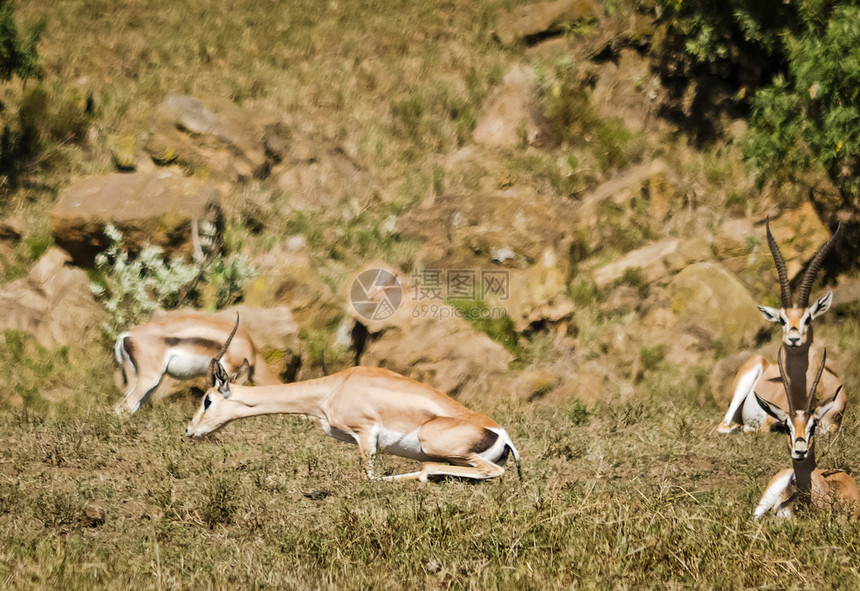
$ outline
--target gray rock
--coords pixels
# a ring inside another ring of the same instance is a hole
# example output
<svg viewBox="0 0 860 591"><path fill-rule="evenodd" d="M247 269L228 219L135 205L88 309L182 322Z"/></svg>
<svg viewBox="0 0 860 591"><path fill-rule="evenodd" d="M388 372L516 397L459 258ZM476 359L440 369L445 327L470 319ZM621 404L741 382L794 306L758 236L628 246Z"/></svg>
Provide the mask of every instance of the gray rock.
<svg viewBox="0 0 860 591"><path fill-rule="evenodd" d="M89 286L90 282L85 272L71 267L69 255L57 248L50 248L34 265L27 276L0 287L0 330L14 329L32 334L38 343L46 347L70 345L76 346L98 339L106 319L106 313L94 299Z"/></svg>
<svg viewBox="0 0 860 591"><path fill-rule="evenodd" d="M162 164L177 163L193 171L213 173L230 181L243 181L267 176L272 163L266 153L266 134L263 126L255 120L255 115L225 99L215 98L204 101L186 95L171 95L159 106L153 121L150 134L144 147L154 160Z"/></svg>
<svg viewBox="0 0 860 591"><path fill-rule="evenodd" d="M192 223L193 219L204 220L215 213L206 208L211 204L217 206L218 199L213 187L198 180L162 172L148 173L116 174L86 177L78 180L61 192L49 215L52 231L56 244L69 252L78 266L91 266L97 253L104 250L110 244L103 231L107 224L112 224L123 233L125 247L130 252L137 252L147 243L163 248L166 255L190 254L192 250Z"/></svg>
<svg viewBox="0 0 860 591"><path fill-rule="evenodd" d="M516 7L499 15L496 22L495 34L503 45L511 45L527 37L560 30L563 25L583 19L590 19L598 17L600 13L598 7L585 0L557 0L550 2L546 2Z"/></svg>

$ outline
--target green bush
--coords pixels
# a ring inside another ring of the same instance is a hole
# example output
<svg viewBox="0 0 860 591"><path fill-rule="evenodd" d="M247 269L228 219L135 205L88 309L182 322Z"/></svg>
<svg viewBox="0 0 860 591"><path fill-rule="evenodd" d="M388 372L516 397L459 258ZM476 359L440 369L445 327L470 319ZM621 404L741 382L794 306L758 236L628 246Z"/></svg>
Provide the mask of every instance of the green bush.
<svg viewBox="0 0 860 591"><path fill-rule="evenodd" d="M37 45L46 25L44 21L37 24L25 37L19 33L14 13L14 3L7 0L0 0L0 80L7 82L17 75L23 82L31 78L39 78L42 73L37 50Z"/></svg>
<svg viewBox="0 0 860 591"><path fill-rule="evenodd" d="M837 6L822 23L822 13L809 22L803 33L786 40L787 71L775 77L772 83L754 96L750 139L745 154L759 181L789 177L796 172L821 165L846 195L857 195L860 190L858 175L860 171L860 6Z"/></svg>
<svg viewBox="0 0 860 591"><path fill-rule="evenodd" d="M845 202L852 202L860 190L860 91L860 6L851 0L787 2L780 0L731 0L726 3L703 3L657 0L661 24L653 49L665 77L689 119L715 123L726 110L737 109L737 114L750 113L749 140L745 149L746 160L760 183L769 180L793 180L813 169L823 168L842 191ZM723 93L714 92L715 85L722 86Z"/></svg>
<svg viewBox="0 0 860 591"><path fill-rule="evenodd" d="M243 255L233 255L226 258L218 254L200 264L187 263L181 256L165 261L161 248L146 245L134 259L123 248L123 234L109 224L104 231L111 240L111 245L103 252L97 255L95 261L99 275L91 285L92 292L100 298L110 318L106 331L109 336L115 336L130 325L148 319L157 308L169 309L184 305L209 305L219 308L226 307L241 298L243 285L255 275L250 264ZM209 285L214 293L213 301L204 301L202 294L204 285Z"/></svg>

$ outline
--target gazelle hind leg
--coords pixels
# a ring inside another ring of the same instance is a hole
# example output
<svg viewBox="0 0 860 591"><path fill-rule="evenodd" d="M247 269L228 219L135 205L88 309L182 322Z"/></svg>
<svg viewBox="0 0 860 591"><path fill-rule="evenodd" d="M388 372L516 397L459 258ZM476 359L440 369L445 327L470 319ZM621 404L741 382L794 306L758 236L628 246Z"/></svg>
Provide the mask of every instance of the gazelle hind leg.
<svg viewBox="0 0 860 591"><path fill-rule="evenodd" d="M451 417L437 417L424 424L420 429L418 435L422 450L427 456L443 461L449 461L452 465L439 462L425 462L420 471L387 477L393 480L408 480L417 479L425 483L430 476L440 476L447 475L466 478L483 479L501 476L505 469L480 456L499 442L498 433L464 420Z"/></svg>
<svg viewBox="0 0 860 591"><path fill-rule="evenodd" d="M374 432L369 433L360 433L358 437L358 443L361 460L369 480L373 480L377 479L374 468L375 460L378 452L377 443L378 434Z"/></svg>
<svg viewBox="0 0 860 591"><path fill-rule="evenodd" d="M735 431L739 428L734 425L739 419L743 420L740 416L747 400L753 391L757 382L764 372L766 361L761 355L752 358L741 368L735 381L735 386L732 399L723 421L717 428L718 432L723 433L730 433Z"/></svg>
<svg viewBox="0 0 860 591"><path fill-rule="evenodd" d="M155 380L145 380L138 374L134 380L134 384L130 387L121 401L115 406L115 412L119 415L135 413L154 391L160 386L165 374L161 373Z"/></svg>
<svg viewBox="0 0 860 591"><path fill-rule="evenodd" d="M416 480L426 483L431 476L450 476L475 479L487 479L501 476L505 472L504 468L480 458L476 458L476 466L459 466L434 462L424 463L421 471L386 476L382 479L399 481Z"/></svg>

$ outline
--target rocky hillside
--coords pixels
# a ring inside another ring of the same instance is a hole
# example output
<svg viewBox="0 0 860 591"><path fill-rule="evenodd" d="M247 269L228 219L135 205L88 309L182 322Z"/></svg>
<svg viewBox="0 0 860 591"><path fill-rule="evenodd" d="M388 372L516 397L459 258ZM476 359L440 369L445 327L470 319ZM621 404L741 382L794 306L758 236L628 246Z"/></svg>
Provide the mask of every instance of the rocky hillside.
<svg viewBox="0 0 860 591"><path fill-rule="evenodd" d="M512 7L509 2L413 7L383 13L356 3L286 3L226 5L125 2L93 12L70 0L49 9L36 3L17 9L23 23L48 19L40 45L48 116L85 121L83 132L52 144L6 192L0 225L2 329L24 331L43 347L98 352L108 365L111 313L89 284L116 285L96 256L112 246L105 228L117 228L132 259L151 244L194 265L201 228L211 228L218 258L240 255L254 275L225 297L218 296L226 272L171 303L229 310L240 304L244 323L284 376L288 359L301 358L300 378L315 375L324 347L333 365L359 362L396 369L485 409L503 401L552 403L680 394L705 403L725 403L730 375L751 351L773 352L771 333L754 304L777 302L777 280L763 234L766 217L795 277L830 233L828 212L815 210L803 185L757 188L740 155L746 121L726 118L713 141L692 143L683 125L660 116L667 96L648 50L655 32L654 11L630 5L568 0ZM366 269L383 269L401 285L397 314L372 320L349 299L355 278ZM837 294L834 324L858 296L853 267L825 278ZM816 332L849 382L856 380L842 349L851 343ZM4 91L9 104L27 99L29 88L11 84Z"/></svg>

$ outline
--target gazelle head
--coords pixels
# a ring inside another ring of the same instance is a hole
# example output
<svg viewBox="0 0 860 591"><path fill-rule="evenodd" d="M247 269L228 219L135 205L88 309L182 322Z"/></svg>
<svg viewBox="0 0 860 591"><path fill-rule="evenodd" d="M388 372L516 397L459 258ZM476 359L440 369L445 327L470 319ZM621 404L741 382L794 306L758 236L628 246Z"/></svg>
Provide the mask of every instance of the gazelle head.
<svg viewBox="0 0 860 591"><path fill-rule="evenodd" d="M816 427L821 418L831 410L841 389L841 384L832 396L817 407L812 411L816 391L825 366L826 356L825 350L822 361L812 385L807 395L805 408L801 409L795 408L790 393L790 384L782 363L782 349L777 358L780 372L786 393L789 409L787 413L774 404L761 398L756 394L757 401L764 412L775 419L777 423L787 429L789 437L789 443L792 459L796 461L805 460L813 446L813 440Z"/></svg>
<svg viewBox="0 0 860 591"><path fill-rule="evenodd" d="M809 297L813 283L827 254L831 248L841 229L840 223L830 240L819 248L805 272L798 290L797 302L793 304L791 289L785 262L777 245L770 231L768 218L766 222L767 239L779 277L782 309L778 309L760 305L758 308L769 322L779 323L783 331L783 345L791 348L808 347L813 341L811 321L823 314L830 308L832 301L832 291L828 292L819 298L810 306Z"/></svg>
<svg viewBox="0 0 860 591"><path fill-rule="evenodd" d="M202 398L200 407L186 428L185 436L198 437L213 432L237 416L224 407L229 406L228 400L230 396L230 378L220 360L226 352L239 326L239 316L237 312L236 324L228 338L215 357L210 360L206 381L206 391ZM249 378L252 370L246 358L235 374L234 381L243 381Z"/></svg>

